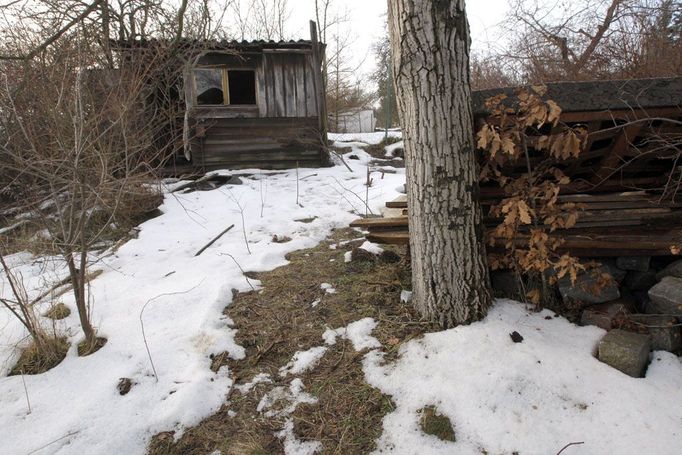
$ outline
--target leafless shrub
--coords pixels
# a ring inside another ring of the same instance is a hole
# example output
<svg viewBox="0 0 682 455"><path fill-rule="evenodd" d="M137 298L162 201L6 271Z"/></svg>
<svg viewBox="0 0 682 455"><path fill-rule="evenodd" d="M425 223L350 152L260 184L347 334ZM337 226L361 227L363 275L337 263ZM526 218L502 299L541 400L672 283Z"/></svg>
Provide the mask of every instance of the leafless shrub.
<svg viewBox="0 0 682 455"><path fill-rule="evenodd" d="M68 348L68 344L64 338L57 336L55 332L49 334L41 324L29 297L21 274L13 270L7 263L4 257L0 252L0 265L5 276L5 280L10 291L11 297L0 297L0 304L8 310L23 326L31 339L31 343L23 350L17 363L9 374L31 374L42 373L57 365L64 357Z"/></svg>
<svg viewBox="0 0 682 455"><path fill-rule="evenodd" d="M536 0L515 0L510 3L510 10L503 27L506 32L505 49L496 50L495 60L505 76L502 80L509 78L518 82L536 83L561 80L619 79L678 76L682 73L682 25L678 0L582 0L568 3L555 1L551 2ZM472 77L475 84L484 85L487 73L474 71Z"/></svg>

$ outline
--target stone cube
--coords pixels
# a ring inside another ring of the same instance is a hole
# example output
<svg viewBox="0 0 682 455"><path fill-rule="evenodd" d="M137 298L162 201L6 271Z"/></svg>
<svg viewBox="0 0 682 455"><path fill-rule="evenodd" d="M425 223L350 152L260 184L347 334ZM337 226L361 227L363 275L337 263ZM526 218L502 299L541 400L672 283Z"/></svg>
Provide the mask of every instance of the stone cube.
<svg viewBox="0 0 682 455"><path fill-rule="evenodd" d="M650 304L646 308L646 313L653 314L662 314L682 316L682 279L669 276L667 276L649 290L648 294L651 300Z"/></svg>
<svg viewBox="0 0 682 455"><path fill-rule="evenodd" d="M649 360L649 354L651 345L649 336L618 329L616 329L607 333L598 344L598 359L612 367L632 377L643 377L645 371Z"/></svg>

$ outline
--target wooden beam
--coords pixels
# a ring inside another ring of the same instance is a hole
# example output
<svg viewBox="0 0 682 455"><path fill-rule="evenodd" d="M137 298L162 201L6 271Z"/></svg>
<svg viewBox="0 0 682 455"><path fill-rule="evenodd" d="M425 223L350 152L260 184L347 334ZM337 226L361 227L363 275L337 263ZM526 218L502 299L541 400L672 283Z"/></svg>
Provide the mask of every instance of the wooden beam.
<svg viewBox="0 0 682 455"><path fill-rule="evenodd" d="M628 149L633 143L645 125L642 123L636 123L624 127L616 137L609 150L604 156L597 167L596 174L592 177L591 182L595 184L601 183L610 177L624 162Z"/></svg>

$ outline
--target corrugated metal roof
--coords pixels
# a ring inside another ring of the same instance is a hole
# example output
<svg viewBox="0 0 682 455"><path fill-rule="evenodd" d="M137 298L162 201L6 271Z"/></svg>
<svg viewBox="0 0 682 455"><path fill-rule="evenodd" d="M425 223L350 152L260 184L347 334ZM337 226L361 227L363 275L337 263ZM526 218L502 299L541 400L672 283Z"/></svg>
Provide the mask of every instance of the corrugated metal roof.
<svg viewBox="0 0 682 455"><path fill-rule="evenodd" d="M240 41L236 40L199 40L183 38L180 42L181 47L196 47L208 49L264 49L269 48L292 49L308 48L312 47L312 41L308 40L291 40L285 41L263 40ZM149 39L121 40L112 40L112 46L122 49L152 47L158 45L167 45L172 41L168 40Z"/></svg>

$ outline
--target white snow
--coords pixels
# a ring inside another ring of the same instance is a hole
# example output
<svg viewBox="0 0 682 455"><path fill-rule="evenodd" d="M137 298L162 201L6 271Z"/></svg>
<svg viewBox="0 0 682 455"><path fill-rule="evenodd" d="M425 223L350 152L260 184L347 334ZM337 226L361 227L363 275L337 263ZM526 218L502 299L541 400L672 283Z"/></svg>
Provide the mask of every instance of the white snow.
<svg viewBox="0 0 682 455"><path fill-rule="evenodd" d="M269 374L265 373L258 373L250 382L240 385L236 385L235 388L243 394L247 394L257 385L263 383L271 383L272 381Z"/></svg>
<svg viewBox="0 0 682 455"><path fill-rule="evenodd" d="M327 283L322 283L320 286L320 288L329 294L335 294L336 292L336 290L331 284Z"/></svg>
<svg viewBox="0 0 682 455"><path fill-rule="evenodd" d="M375 145L383 141L386 135L384 131L377 131L379 132L365 133L341 133L337 134L331 133L328 135L330 140L340 143L340 144L352 142L358 142ZM394 138L402 138L402 131L390 131L389 129L388 136Z"/></svg>
<svg viewBox="0 0 682 455"><path fill-rule="evenodd" d="M400 296L400 301L403 303L410 303L412 300L412 291L402 290Z"/></svg>
<svg viewBox="0 0 682 455"><path fill-rule="evenodd" d="M682 442L682 365L679 358L670 353L655 352L645 379L631 378L600 362L592 355L604 331L594 327L579 327L562 318L544 319L552 312L528 313L522 304L499 300L484 321L424 336L401 347L401 355L395 364L383 364L381 351L373 350L363 359L367 382L391 396L397 409L383 419L383 431L376 453L409 454L497 454L517 452L526 455L555 454L569 442L585 442L565 449L564 455L600 455L604 454L635 455L646 453L669 455L679 454ZM436 406L439 412L449 417L454 426L456 442L446 442L420 432L417 411L428 405ZM512 343L509 333L516 330L524 337L523 343Z"/></svg>
<svg viewBox="0 0 682 455"><path fill-rule="evenodd" d="M381 253L385 250L378 245L369 241L365 241L359 248L364 250L372 254L377 255L381 254Z"/></svg>
<svg viewBox="0 0 682 455"><path fill-rule="evenodd" d="M404 149L404 141L400 141L386 146L385 149L385 156L391 158L393 158L396 151L400 149Z"/></svg>
<svg viewBox="0 0 682 455"><path fill-rule="evenodd" d="M348 251L344 253L344 262L347 263L351 262L352 260L352 251Z"/></svg>
<svg viewBox="0 0 682 455"><path fill-rule="evenodd" d="M211 355L227 351L232 358L244 357L244 349L235 343L233 322L221 312L232 300L232 288L243 292L252 289L238 266L247 271L266 271L286 264L286 253L313 246L327 237L333 229L345 227L365 209L352 193L365 194L366 169L360 161L346 160L355 172L350 172L342 165L310 171L318 175L299 181L299 206L296 202L296 170L282 171L239 170L238 175L253 173L254 177L241 177L244 184L182 194L166 194L160 216L141 225L138 238L123 245L116 253L105 252L96 267L104 272L92 282L93 322L108 342L101 350L85 358L78 357L75 346L82 338L73 298L69 292L60 298L72 311L71 317L57 323L58 332L66 334L72 346L65 360L57 367L41 375L24 376L33 411L29 415L21 376L5 377L19 356L16 346L25 343L25 331L6 309L0 309L0 423L3 455L26 454L50 443L42 452L55 454L108 453L143 454L150 438L159 431L183 431L219 409L233 384L227 366L214 373L210 370ZM23 252L6 258L24 277L31 297L66 275L64 264L58 260L44 260ZM388 175L370 187L369 206L376 211L399 194L394 189L404 181L404 171ZM196 258L193 254L230 224L237 226ZM147 302L142 318L158 380L154 376L142 337L139 314ZM120 378L131 378L135 384L127 395L120 396L116 387ZM245 226L250 255L245 243L237 200L244 209ZM0 275L0 293L9 296L4 275ZM274 235L291 237L288 243L272 243ZM48 308L48 303L36 305L39 315ZM267 193L262 192L261 178L267 177ZM293 220L316 217L311 223L300 223Z"/></svg>
<svg viewBox="0 0 682 455"><path fill-rule="evenodd" d="M291 360L288 364L281 368L279 372L282 377L286 376L290 374L294 375L299 374L313 368L325 354L328 348L324 346L317 346L304 351L297 351L293 356Z"/></svg>
<svg viewBox="0 0 682 455"><path fill-rule="evenodd" d="M327 329L323 334L323 338L328 345L335 345L337 337L345 338L351 342L355 350L358 351L380 347L381 343L375 338L370 335L378 323L372 318L364 318L349 324L345 327L334 329Z"/></svg>

